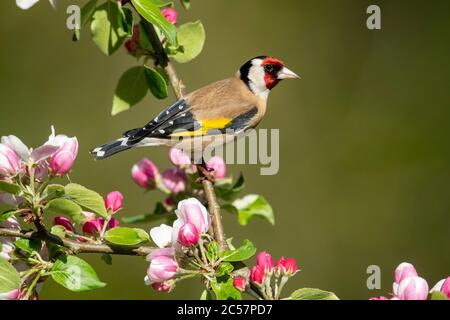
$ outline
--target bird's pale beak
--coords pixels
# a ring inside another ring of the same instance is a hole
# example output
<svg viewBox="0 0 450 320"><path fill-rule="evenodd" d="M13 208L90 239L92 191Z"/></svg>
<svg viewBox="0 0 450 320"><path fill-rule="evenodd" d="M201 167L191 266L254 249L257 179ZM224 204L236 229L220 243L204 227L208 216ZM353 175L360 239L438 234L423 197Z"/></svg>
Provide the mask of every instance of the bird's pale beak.
<svg viewBox="0 0 450 320"><path fill-rule="evenodd" d="M292 71L285 67L283 67L278 74L277 78L281 80L282 79L300 79L301 77Z"/></svg>

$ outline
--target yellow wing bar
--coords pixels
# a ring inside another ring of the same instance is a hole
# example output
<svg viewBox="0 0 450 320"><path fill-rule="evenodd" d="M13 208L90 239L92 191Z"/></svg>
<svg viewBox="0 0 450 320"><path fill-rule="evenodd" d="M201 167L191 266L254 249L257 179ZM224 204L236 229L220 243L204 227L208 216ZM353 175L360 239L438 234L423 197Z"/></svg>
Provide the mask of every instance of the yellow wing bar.
<svg viewBox="0 0 450 320"><path fill-rule="evenodd" d="M230 123L232 119L228 118L215 118L211 119L199 120L200 128L193 131L186 131L174 132L169 136L201 136L207 133L208 131L213 130L218 130L223 129Z"/></svg>

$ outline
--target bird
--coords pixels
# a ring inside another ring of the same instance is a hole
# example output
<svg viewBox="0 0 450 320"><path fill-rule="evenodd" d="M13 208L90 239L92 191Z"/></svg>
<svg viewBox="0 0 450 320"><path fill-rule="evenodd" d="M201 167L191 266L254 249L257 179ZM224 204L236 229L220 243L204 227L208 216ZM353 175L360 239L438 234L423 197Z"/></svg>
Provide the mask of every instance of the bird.
<svg viewBox="0 0 450 320"><path fill-rule="evenodd" d="M105 144L91 150L91 154L98 160L102 160L120 152L136 147L157 146L167 146L181 149L191 156L193 163L204 161L202 153L205 148L211 145L215 147L228 142L233 139L258 125L266 113L268 94L281 80L301 78L296 74L286 67L283 61L271 56L258 56L249 60L240 67L233 77L209 84L186 95L165 109L144 126L126 131L121 138Z"/></svg>

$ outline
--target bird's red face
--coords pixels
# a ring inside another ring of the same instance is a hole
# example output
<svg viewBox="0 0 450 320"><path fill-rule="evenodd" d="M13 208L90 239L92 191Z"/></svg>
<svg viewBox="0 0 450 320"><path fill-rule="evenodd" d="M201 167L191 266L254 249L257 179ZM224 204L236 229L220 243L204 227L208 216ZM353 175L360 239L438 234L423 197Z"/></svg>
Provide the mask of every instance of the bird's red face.
<svg viewBox="0 0 450 320"><path fill-rule="evenodd" d="M281 80L278 78L278 74L284 67L284 63L276 58L271 57L267 57L262 61L261 66L263 68L264 72L264 81L267 89L272 89Z"/></svg>
<svg viewBox="0 0 450 320"><path fill-rule="evenodd" d="M252 92L262 98L266 98L270 90L276 86L282 79L297 78L301 78L296 74L288 69L282 61L276 58L267 56L261 56L252 59L242 66L240 70L240 77L245 82Z"/></svg>

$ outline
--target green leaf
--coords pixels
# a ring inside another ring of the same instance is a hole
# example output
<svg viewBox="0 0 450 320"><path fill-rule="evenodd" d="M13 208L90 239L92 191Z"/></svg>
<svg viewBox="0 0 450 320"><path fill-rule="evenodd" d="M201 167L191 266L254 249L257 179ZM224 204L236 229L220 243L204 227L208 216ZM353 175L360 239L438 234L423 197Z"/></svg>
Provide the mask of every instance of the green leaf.
<svg viewBox="0 0 450 320"><path fill-rule="evenodd" d="M131 9L124 7L119 6L119 13L120 11L119 18L119 27L120 25L119 32L120 36L132 37L133 27L133 15Z"/></svg>
<svg viewBox="0 0 450 320"><path fill-rule="evenodd" d="M314 288L302 288L295 291L290 295L290 299L295 300L339 300L339 298L333 293Z"/></svg>
<svg viewBox="0 0 450 320"><path fill-rule="evenodd" d="M145 26L145 20L141 20L139 23L139 44L142 49L147 50L151 52L154 52L154 49L151 43L149 34L148 33L147 29Z"/></svg>
<svg viewBox="0 0 450 320"><path fill-rule="evenodd" d="M449 300L447 296L443 293L439 291L432 291L431 294L430 299L433 300Z"/></svg>
<svg viewBox="0 0 450 320"><path fill-rule="evenodd" d="M210 263L213 263L217 260L218 256L218 252L219 250L217 242L213 241L207 245L207 248L206 255Z"/></svg>
<svg viewBox="0 0 450 320"><path fill-rule="evenodd" d="M238 220L241 225L247 225L250 219L254 217L262 217L266 219L273 225L275 224L273 210L271 206L263 196L259 195L252 194L244 197L240 199L235 200L232 205L237 209L234 211L238 213ZM224 208L230 211L229 208Z"/></svg>
<svg viewBox="0 0 450 320"><path fill-rule="evenodd" d="M168 22L161 13L159 7L152 2L152 0L131 0L133 5L138 12L144 19L153 24L157 27L163 32L166 37L169 44L172 45L177 45L177 32L175 26Z"/></svg>
<svg viewBox="0 0 450 320"><path fill-rule="evenodd" d="M183 52L177 52L173 57L177 62L181 63L185 63L193 59L199 55L203 48L205 40L205 30L200 20L195 22L191 22L184 24L179 27L177 37L179 45L183 47Z"/></svg>
<svg viewBox="0 0 450 320"><path fill-rule="evenodd" d="M167 213L166 215L166 210L161 202L157 202L153 213L142 214L129 217L123 217L122 220L123 222L133 224L131 223L150 222L154 222L168 217Z"/></svg>
<svg viewBox="0 0 450 320"><path fill-rule="evenodd" d="M20 286L20 276L16 269L12 266L9 262L2 258L0 258L0 293L6 293L13 290L18 289Z"/></svg>
<svg viewBox="0 0 450 320"><path fill-rule="evenodd" d="M215 185L215 190L217 194L217 196L223 199L223 200L230 201L232 200L244 189L245 185L245 181L243 175L241 174L238 179L235 183L236 184L232 185L230 180L226 179L217 181Z"/></svg>
<svg viewBox="0 0 450 320"><path fill-rule="evenodd" d="M143 242L146 242L150 240L149 235L144 230L136 228L118 227L110 230L106 233L105 238L110 243L118 245L136 245Z"/></svg>
<svg viewBox="0 0 450 320"><path fill-rule="evenodd" d="M42 245L41 241L36 239L30 240L32 239L25 239L21 238L23 239L19 239L14 242L15 247L29 254L30 254L35 251L40 252Z"/></svg>
<svg viewBox="0 0 450 320"><path fill-rule="evenodd" d="M248 259L253 256L256 252L256 248L251 241L247 240L244 240L243 245L240 247L234 250L226 250L221 252L219 256L224 261L234 262L239 261L243 261Z"/></svg>
<svg viewBox="0 0 450 320"><path fill-rule="evenodd" d="M82 213L82 208L76 203L74 201L62 198L52 199L45 207L44 212L47 216L48 214L63 215L68 216L77 224L82 224L84 221L84 216Z"/></svg>
<svg viewBox="0 0 450 320"><path fill-rule="evenodd" d="M123 74L119 80L115 93L113 100L112 115L115 115L123 111L127 110L131 107L136 104L144 98L147 92L148 88L147 84L145 68L141 66L137 66L129 69Z"/></svg>
<svg viewBox="0 0 450 320"><path fill-rule="evenodd" d="M55 184L50 184L47 188L47 199L50 200L55 198L59 198L63 196L65 191L64 192L64 187L63 185Z"/></svg>
<svg viewBox="0 0 450 320"><path fill-rule="evenodd" d="M229 276L223 276L225 277L220 277L212 280L211 283L211 287L214 292L216 296L217 300L240 300L241 298L241 294L233 285L233 281L231 277Z"/></svg>
<svg viewBox="0 0 450 320"><path fill-rule="evenodd" d="M81 9L81 24L82 28L84 26L91 20L95 10L98 0L91 0L85 4Z"/></svg>
<svg viewBox="0 0 450 320"><path fill-rule="evenodd" d="M213 300L210 290L206 289L202 292L201 298L200 296L200 300Z"/></svg>
<svg viewBox="0 0 450 320"><path fill-rule="evenodd" d="M70 200L71 200L83 208L89 211L96 213L105 218L107 217L107 212L105 207L103 198L97 193L78 184L72 183L65 186L65 197Z"/></svg>
<svg viewBox="0 0 450 320"><path fill-rule="evenodd" d="M16 195L20 194L21 190L20 186L16 184L10 183L6 181L2 180L0 180L0 192L4 192Z"/></svg>
<svg viewBox="0 0 450 320"><path fill-rule="evenodd" d="M66 234L66 230L63 226L59 225L56 225L52 226L50 231L51 233L52 234L57 236L61 238L65 238Z"/></svg>
<svg viewBox="0 0 450 320"><path fill-rule="evenodd" d="M14 209L9 209L2 212L0 212L0 223L5 221L16 214L17 211Z"/></svg>
<svg viewBox="0 0 450 320"><path fill-rule="evenodd" d="M123 30L119 19L121 15L120 10L120 4L109 0L95 9L97 10L93 13L91 25L91 31L92 39L103 53L109 56L110 55L120 48L126 37L127 33Z"/></svg>
<svg viewBox="0 0 450 320"><path fill-rule="evenodd" d="M168 88L165 80L163 76L155 69L145 66L145 73L147 84L149 89L155 97L159 99L163 99L167 97L168 95Z"/></svg>
<svg viewBox="0 0 450 320"><path fill-rule="evenodd" d="M94 269L85 261L75 256L64 256L56 260L52 269L51 275L54 281L68 289L75 292L80 292L89 291L104 287L106 284L100 281Z"/></svg>
<svg viewBox="0 0 450 320"><path fill-rule="evenodd" d="M183 7L187 10L191 9L190 8L190 0L180 0L181 3Z"/></svg>
<svg viewBox="0 0 450 320"><path fill-rule="evenodd" d="M217 269L216 274L219 277L230 274L234 269L233 265L231 263L227 262L222 262Z"/></svg>
<svg viewBox="0 0 450 320"><path fill-rule="evenodd" d="M109 254L105 254L101 255L102 262L103 261L108 265L112 265L112 256Z"/></svg>

